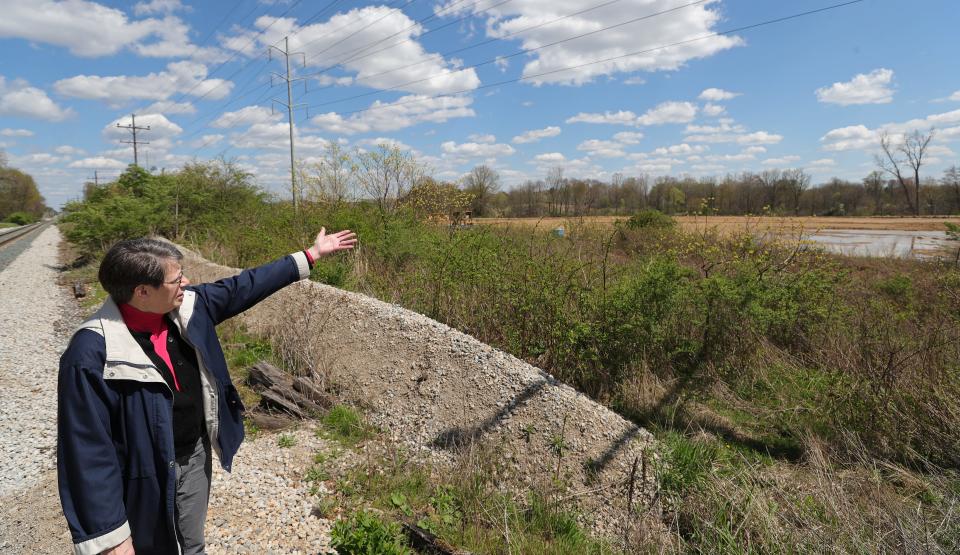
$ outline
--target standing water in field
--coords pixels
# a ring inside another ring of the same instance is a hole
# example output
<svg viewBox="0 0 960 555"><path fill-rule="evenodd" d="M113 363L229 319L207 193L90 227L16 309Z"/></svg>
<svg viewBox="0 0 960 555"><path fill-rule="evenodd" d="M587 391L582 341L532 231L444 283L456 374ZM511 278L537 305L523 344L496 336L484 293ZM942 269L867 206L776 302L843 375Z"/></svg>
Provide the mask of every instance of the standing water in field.
<svg viewBox="0 0 960 555"><path fill-rule="evenodd" d="M843 230L825 229L803 235L802 239L807 242L817 244L829 252L851 256L894 257L901 258L931 258L939 256L950 256L960 245L948 239L946 233L942 231L859 230Z"/></svg>

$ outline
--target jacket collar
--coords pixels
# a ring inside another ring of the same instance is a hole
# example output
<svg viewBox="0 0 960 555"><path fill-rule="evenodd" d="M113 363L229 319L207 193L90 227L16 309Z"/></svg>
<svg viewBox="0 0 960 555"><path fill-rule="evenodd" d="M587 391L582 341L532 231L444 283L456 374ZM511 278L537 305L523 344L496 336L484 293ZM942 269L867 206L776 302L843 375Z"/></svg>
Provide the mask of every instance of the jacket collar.
<svg viewBox="0 0 960 555"><path fill-rule="evenodd" d="M124 363L139 366L153 366L152 362L131 334L124 322L119 308L112 298L108 297L100 309L81 325L78 329L90 329L99 333L104 337L106 353L106 362L111 363ZM196 292L188 289L184 293L184 299L180 308L170 313L171 319L178 328L181 334L184 334L196 303Z"/></svg>

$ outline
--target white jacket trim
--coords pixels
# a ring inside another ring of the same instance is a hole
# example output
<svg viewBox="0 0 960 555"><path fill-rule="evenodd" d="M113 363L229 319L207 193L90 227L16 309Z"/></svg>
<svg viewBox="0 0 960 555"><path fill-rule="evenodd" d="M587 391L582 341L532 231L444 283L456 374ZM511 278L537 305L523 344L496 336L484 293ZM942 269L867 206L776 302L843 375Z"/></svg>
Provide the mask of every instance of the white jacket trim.
<svg viewBox="0 0 960 555"><path fill-rule="evenodd" d="M310 267L306 255L302 250L291 254L296 264L299 274L299 280L307 279L310 275Z"/></svg>
<svg viewBox="0 0 960 555"><path fill-rule="evenodd" d="M78 543L74 544L74 551L75 555L95 555L120 544L131 536L131 531L127 520L121 526L112 531L97 537Z"/></svg>

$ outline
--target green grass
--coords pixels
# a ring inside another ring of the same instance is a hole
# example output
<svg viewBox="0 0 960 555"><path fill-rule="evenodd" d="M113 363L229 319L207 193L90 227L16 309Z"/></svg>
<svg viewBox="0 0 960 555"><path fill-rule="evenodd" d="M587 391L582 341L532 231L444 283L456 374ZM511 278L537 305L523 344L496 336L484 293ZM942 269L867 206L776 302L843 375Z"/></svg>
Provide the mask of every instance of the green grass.
<svg viewBox="0 0 960 555"><path fill-rule="evenodd" d="M277 442L277 446L281 448L290 448L296 446L296 440L293 436L286 434L281 434L278 438Z"/></svg>
<svg viewBox="0 0 960 555"><path fill-rule="evenodd" d="M18 224L16 224L8 222L0 222L0 229L15 227L18 227Z"/></svg>
<svg viewBox="0 0 960 555"><path fill-rule="evenodd" d="M372 437L373 429L365 423L359 413L354 409L345 405L337 405L330 409L320 420L322 427L316 431L321 436L334 439L347 446L351 446L365 439Z"/></svg>

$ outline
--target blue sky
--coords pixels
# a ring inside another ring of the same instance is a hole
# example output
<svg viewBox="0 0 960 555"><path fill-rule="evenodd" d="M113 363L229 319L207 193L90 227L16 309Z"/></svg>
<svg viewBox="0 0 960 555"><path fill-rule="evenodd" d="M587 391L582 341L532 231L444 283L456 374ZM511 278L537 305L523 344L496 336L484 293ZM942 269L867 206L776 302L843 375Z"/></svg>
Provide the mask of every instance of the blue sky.
<svg viewBox="0 0 960 555"><path fill-rule="evenodd" d="M285 108L271 112L271 97L286 101L286 87L270 83L270 73L284 71L280 61L267 59L267 49L289 38L291 50L305 53L307 65L294 70L308 82L294 87L294 101L309 106L297 112L297 156L307 165L317 162L329 140L360 150L387 140L413 152L440 179L455 180L480 163L497 169L506 189L562 166L565 175L609 180L613 173L703 176L802 167L819 183L834 176L857 181L873 170L879 134L936 129L926 175L939 176L946 167L960 163L960 39L960 4L955 0L866 0L836 9L729 34L709 35L836 4L841 0L400 0L378 3L365 0L111 1L0 0L0 144L11 164L32 174L52 207L76 197L92 175L115 176L132 160L129 132L115 128L130 123L130 114L152 129L141 134L140 165L171 170L191 160L223 156L244 165L267 190L288 190L289 158Z"/></svg>

